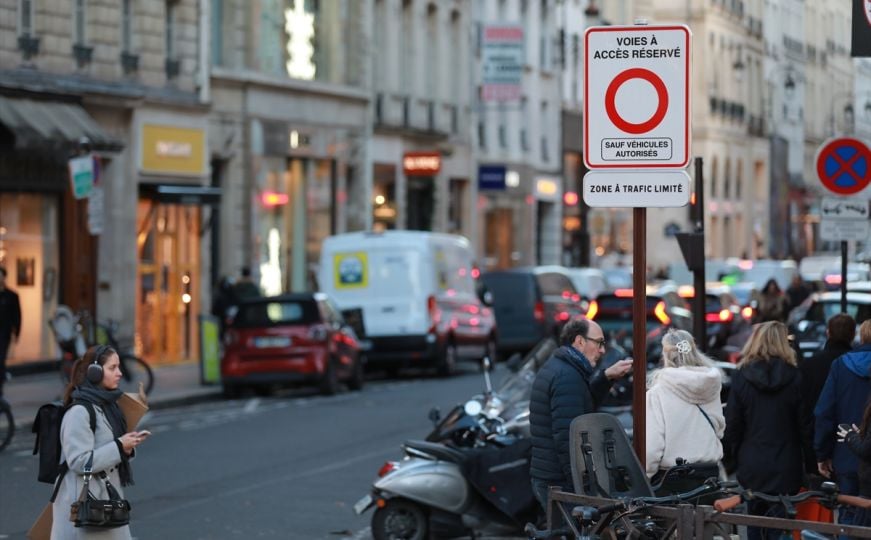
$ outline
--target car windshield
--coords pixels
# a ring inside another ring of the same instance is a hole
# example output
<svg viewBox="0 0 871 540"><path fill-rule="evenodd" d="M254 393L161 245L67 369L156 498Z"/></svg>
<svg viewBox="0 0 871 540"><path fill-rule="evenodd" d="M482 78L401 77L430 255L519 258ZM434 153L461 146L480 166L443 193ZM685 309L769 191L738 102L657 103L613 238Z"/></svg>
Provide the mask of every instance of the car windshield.
<svg viewBox="0 0 871 540"><path fill-rule="evenodd" d="M255 328L288 325L306 325L320 322L320 315L315 301L301 301L283 301L261 302L240 305L238 311L233 320L232 326L238 328Z"/></svg>

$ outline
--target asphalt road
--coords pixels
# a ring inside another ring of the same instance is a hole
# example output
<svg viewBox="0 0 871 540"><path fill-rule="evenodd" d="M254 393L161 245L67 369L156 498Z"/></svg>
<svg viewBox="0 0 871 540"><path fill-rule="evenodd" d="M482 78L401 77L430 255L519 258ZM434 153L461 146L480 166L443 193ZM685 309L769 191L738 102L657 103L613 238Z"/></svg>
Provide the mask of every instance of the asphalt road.
<svg viewBox="0 0 871 540"><path fill-rule="evenodd" d="M230 539L235 538L368 539L371 512L356 517L351 506L368 491L379 467L387 460L401 457L399 443L410 438L423 438L431 427L426 415L432 406L439 406L443 412L483 390L484 379L473 364L467 364L459 375L449 379L418 375L395 380L370 381L362 392L349 392L326 398L302 389L271 397L212 402L149 413L142 425L154 432L133 463L135 484L126 490L132 505L132 532L139 539ZM0 454L0 539L22 538L50 496L51 486L36 482L36 458L31 455L33 436L20 428L10 448ZM501 365L494 374L494 380L506 375Z"/></svg>

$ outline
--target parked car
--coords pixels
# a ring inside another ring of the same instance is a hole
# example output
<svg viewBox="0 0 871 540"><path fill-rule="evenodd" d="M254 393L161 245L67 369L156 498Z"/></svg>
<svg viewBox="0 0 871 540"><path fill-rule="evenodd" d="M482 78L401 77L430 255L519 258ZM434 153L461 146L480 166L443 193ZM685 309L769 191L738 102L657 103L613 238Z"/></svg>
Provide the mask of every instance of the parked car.
<svg viewBox="0 0 871 540"><path fill-rule="evenodd" d="M364 361L357 338L352 328L346 324L336 305L324 293L301 293L245 300L241 303L230 320L225 333L225 345L221 363L221 375L224 394L228 397L235 397L246 387L262 389L277 385L285 385L301 383L317 384L324 394L335 394L339 389L340 383L344 382L353 390L360 390L364 385L363 367Z"/></svg>
<svg viewBox="0 0 871 540"><path fill-rule="evenodd" d="M558 266L541 266L489 272L481 274L481 281L488 292L492 295L493 307L499 332L498 345L500 353L525 352L546 337L557 337L564 324L574 316L585 315L589 303L583 300L571 281L565 268Z"/></svg>
<svg viewBox="0 0 871 540"><path fill-rule="evenodd" d="M360 308L366 335L361 336L368 348L366 354L368 361L394 370L409 366L435 367L442 375L450 375L461 358L481 358L485 355L496 361L497 330L492 309L479 298L474 281L473 254L468 240L461 236L417 231L387 231L382 233L358 232L327 237L322 245L318 279L321 290L328 293L343 310Z"/></svg>
<svg viewBox="0 0 871 540"><path fill-rule="evenodd" d="M814 293L790 313L788 323L790 330L794 335L803 358L809 358L826 343L826 325L828 320L836 314L841 313L841 292L830 292ZM866 320L871 319L871 294L867 293L847 291L847 313L856 320L857 326Z"/></svg>

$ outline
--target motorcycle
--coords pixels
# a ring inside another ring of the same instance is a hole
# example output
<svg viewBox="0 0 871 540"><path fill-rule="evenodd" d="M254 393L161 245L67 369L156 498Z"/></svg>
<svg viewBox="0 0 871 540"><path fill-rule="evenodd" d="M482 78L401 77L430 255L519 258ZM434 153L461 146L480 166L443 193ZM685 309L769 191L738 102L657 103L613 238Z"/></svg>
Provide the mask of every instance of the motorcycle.
<svg viewBox="0 0 871 540"><path fill-rule="evenodd" d="M494 392L490 380L489 359L484 361L485 392L452 409L443 419L435 408L428 415L435 425L424 441L405 441L402 447L405 456L399 461L388 461L379 469L372 491L353 505L358 516L375 506L371 529L375 540L399 538L413 540L435 537L512 534L522 531L525 523L537 520L540 509L531 489L529 474L531 443L529 437L529 397L535 374L557 346L551 339L540 344L521 361L511 360L517 371Z"/></svg>

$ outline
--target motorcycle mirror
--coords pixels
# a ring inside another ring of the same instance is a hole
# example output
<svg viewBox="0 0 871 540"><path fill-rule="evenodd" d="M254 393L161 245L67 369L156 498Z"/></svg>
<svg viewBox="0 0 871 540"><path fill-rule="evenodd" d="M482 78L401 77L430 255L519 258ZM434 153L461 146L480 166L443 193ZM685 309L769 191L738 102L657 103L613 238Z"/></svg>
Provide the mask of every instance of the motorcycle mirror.
<svg viewBox="0 0 871 540"><path fill-rule="evenodd" d="M476 400L470 400L465 403L464 408L465 413L470 416L476 416L482 412L483 408L480 402Z"/></svg>
<svg viewBox="0 0 871 540"><path fill-rule="evenodd" d="M490 359L488 356L484 356L482 360L482 369L485 371L490 371L492 364Z"/></svg>
<svg viewBox="0 0 871 540"><path fill-rule="evenodd" d="M435 425L437 425L440 420L440 411L438 407L434 407L429 411L428 416L429 420Z"/></svg>

